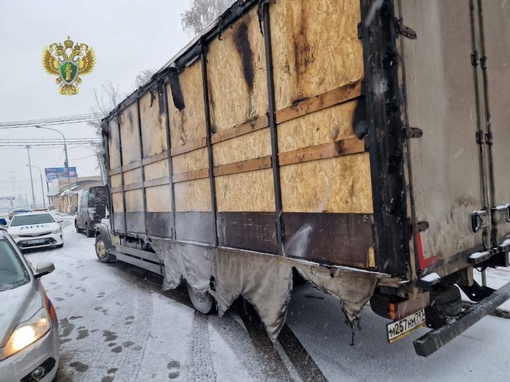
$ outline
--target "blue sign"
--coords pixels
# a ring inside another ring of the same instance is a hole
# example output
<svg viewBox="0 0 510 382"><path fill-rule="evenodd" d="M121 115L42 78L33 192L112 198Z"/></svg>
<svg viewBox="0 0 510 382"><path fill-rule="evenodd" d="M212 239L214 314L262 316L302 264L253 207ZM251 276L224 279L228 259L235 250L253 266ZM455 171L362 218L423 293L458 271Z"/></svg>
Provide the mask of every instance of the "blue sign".
<svg viewBox="0 0 510 382"><path fill-rule="evenodd" d="M65 167L59 167L55 168L45 168L46 183L56 179L66 179L68 178L67 174L66 169ZM72 178L76 178L77 176L77 172L76 167L69 167L69 177Z"/></svg>

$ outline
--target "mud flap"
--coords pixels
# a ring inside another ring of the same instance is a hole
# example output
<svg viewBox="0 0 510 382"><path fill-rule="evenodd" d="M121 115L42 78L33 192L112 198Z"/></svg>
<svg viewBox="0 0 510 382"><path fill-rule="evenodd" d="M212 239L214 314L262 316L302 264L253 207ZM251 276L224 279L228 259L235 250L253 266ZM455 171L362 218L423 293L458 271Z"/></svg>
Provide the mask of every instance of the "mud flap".
<svg viewBox="0 0 510 382"><path fill-rule="evenodd" d="M510 282L499 289L495 291L487 297L464 311L458 316L453 318L445 325L440 328L431 331L418 339L414 343L414 347L417 354L421 356L426 357L430 355L469 328L506 301L510 299Z"/></svg>

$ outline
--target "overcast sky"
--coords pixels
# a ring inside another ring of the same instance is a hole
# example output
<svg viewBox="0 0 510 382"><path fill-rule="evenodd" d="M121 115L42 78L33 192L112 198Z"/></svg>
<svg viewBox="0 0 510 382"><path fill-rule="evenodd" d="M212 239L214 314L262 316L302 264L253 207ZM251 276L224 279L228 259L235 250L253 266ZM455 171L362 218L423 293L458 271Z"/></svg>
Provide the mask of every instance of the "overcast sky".
<svg viewBox="0 0 510 382"><path fill-rule="evenodd" d="M138 0L80 1L76 0L56 1L22 1L0 0L0 123L69 116L90 113L95 104L94 90L100 91L103 84L111 83L119 88L122 95L131 94L137 74L146 69L159 69L192 39L182 31L180 16L189 7L190 0ZM46 73L41 64L42 53L45 47L55 42L62 43L69 35L74 42L85 43L94 49L96 56L96 66L91 74L83 76L78 95L69 97L60 95L54 77ZM0 146L0 196L26 194L31 200L30 179L27 150L23 148L8 148ZM93 152L89 147L68 146L69 166L76 166L79 176L89 176L100 175ZM31 147L30 152L32 164L41 168L62 167L64 162L63 146L47 148ZM61 137L57 132L32 128L0 130L0 143L7 139L57 139ZM68 138L94 137L94 129L84 124L49 126L58 129ZM41 191L39 170L33 168L36 202L41 203Z"/></svg>

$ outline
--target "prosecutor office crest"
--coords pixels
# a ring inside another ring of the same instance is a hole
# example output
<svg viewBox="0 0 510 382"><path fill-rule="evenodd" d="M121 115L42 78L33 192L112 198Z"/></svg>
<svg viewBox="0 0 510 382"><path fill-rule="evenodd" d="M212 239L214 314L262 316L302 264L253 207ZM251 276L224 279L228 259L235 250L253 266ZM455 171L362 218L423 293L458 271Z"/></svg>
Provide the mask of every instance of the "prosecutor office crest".
<svg viewBox="0 0 510 382"><path fill-rule="evenodd" d="M59 87L60 94L69 96L78 94L79 90L78 85L82 83L81 76L91 73L95 64L95 55L93 49L86 44L73 42L68 35L64 43L54 43L45 48L43 52L42 61L43 67L47 73L56 77L56 82Z"/></svg>

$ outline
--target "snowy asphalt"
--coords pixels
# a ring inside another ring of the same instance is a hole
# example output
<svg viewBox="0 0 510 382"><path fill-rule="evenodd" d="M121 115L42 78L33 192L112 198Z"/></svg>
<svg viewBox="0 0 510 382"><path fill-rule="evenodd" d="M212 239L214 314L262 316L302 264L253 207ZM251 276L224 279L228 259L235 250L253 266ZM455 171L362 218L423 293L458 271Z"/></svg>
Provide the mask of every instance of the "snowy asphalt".
<svg viewBox="0 0 510 382"><path fill-rule="evenodd" d="M65 244L63 248L29 253L25 257L34 264L44 261L54 261L56 270L42 280L56 308L60 323L61 343L59 382L80 381L120 382L141 381L281 381L302 380L278 342L272 351L261 347L249 336L241 319L234 313L222 317L197 315L192 308L160 292L158 280L135 268L121 263L103 264L97 260L94 250L94 239L75 232L71 225L65 228ZM288 312L288 324L329 381L394 381L411 379L415 381L507 381L510 374L510 320L488 316L426 360L415 355L411 342L428 331L423 329L392 345L386 343L385 328L387 321L373 314L368 306L364 308L360 331L356 333L352 347L350 328L344 324L338 301L307 285L296 288ZM489 286L500 286L510 279L510 269L499 269L488 274Z"/></svg>

